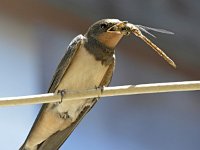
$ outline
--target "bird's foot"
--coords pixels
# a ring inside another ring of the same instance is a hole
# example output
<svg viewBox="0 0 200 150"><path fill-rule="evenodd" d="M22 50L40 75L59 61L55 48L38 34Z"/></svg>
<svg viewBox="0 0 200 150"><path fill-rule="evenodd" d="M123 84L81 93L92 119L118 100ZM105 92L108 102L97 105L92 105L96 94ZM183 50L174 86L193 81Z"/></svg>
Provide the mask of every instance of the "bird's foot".
<svg viewBox="0 0 200 150"><path fill-rule="evenodd" d="M103 93L104 89L105 86L95 86L96 90L100 89L101 93L99 94L97 98L99 99L100 98L102 93Z"/></svg>
<svg viewBox="0 0 200 150"><path fill-rule="evenodd" d="M63 89L61 90L57 90L59 91L56 93L61 95L61 102L60 100L59 104L63 102L63 98L66 93L67 90Z"/></svg>
<svg viewBox="0 0 200 150"><path fill-rule="evenodd" d="M63 119L70 119L70 116L68 112L61 112L63 113L59 113L59 117Z"/></svg>

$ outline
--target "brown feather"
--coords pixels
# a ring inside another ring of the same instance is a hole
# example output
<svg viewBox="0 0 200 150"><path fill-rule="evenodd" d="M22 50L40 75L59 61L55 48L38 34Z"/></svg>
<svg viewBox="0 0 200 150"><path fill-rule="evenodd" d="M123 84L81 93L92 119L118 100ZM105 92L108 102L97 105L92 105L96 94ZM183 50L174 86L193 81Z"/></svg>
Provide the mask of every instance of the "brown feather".
<svg viewBox="0 0 200 150"><path fill-rule="evenodd" d="M55 92L66 71L70 65L71 62L76 53L76 52L79 48L82 41L85 37L82 35L78 35L69 45L68 49L66 53L62 59L56 70L55 74L54 75L48 91L49 93L54 92ZM43 104L37 117L32 127L30 132L25 141L25 142L20 149L21 150L27 150L24 147L24 146L34 129L38 123L42 115L46 110L47 109L49 104Z"/></svg>
<svg viewBox="0 0 200 150"><path fill-rule="evenodd" d="M94 98L92 101L92 107L90 107L86 106L81 113L74 123L67 128L61 131L57 132L50 137L44 142L40 145L38 150L54 150L59 149L59 148L71 134L80 122L84 117L93 107L96 103L98 99L99 98ZM109 67L101 82L100 86L108 86L112 78L113 73L115 65L115 60L113 60L113 62Z"/></svg>

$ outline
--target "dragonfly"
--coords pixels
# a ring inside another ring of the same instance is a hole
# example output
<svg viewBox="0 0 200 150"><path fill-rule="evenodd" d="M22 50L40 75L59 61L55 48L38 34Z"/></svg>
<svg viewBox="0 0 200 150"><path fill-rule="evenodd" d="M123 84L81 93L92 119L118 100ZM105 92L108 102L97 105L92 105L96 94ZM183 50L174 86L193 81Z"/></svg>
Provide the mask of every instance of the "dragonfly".
<svg viewBox="0 0 200 150"><path fill-rule="evenodd" d="M126 21L124 21L117 24L108 29L107 32L114 32L118 31L119 33L123 33L125 35L130 35L132 33L136 36L143 40L146 44L147 44L157 53L166 61L172 66L175 68L176 68L176 65L172 59L163 52L165 51L163 51L148 38L144 35L141 33L144 32L150 35L155 38L156 38L156 36L149 32L149 30L162 33L169 34L173 34L175 33L162 29L158 29L141 25L135 25Z"/></svg>

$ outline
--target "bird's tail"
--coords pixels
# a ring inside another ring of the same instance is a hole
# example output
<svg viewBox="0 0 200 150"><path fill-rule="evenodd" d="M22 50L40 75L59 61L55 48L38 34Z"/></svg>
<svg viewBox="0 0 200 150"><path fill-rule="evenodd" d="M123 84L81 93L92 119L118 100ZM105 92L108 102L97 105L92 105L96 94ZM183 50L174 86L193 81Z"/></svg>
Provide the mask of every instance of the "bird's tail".
<svg viewBox="0 0 200 150"><path fill-rule="evenodd" d="M37 150L58 150L60 147L71 134L76 127L84 117L91 109L97 101L98 100L96 97L94 100L93 98L92 104L91 106L87 106L84 108L82 112L73 124L69 127L61 131L56 132L56 133L51 136L45 141L39 145Z"/></svg>
<svg viewBox="0 0 200 150"><path fill-rule="evenodd" d="M79 116L76 120L76 121L71 124L73 125L71 125L67 128L61 131L59 131L52 135L47 139L36 147L34 148L26 148L26 140L25 142L21 147L19 150L58 150L60 147L71 134L76 127L88 112L89 112L96 102L97 102L98 98L94 98L92 101L92 102L91 106L86 106L83 110Z"/></svg>
<svg viewBox="0 0 200 150"><path fill-rule="evenodd" d="M21 150L37 150L37 147L33 148L29 149L31 148L27 148L25 147L25 143L18 149Z"/></svg>

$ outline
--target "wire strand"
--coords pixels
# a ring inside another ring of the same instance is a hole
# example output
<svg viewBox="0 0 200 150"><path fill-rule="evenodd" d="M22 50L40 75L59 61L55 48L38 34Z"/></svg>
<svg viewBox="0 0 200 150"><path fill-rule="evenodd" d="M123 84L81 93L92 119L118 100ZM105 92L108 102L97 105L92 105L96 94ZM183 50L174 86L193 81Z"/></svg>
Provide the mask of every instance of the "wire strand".
<svg viewBox="0 0 200 150"><path fill-rule="evenodd" d="M170 92L187 91L191 91L200 90L200 81L181 81L183 82L178 82L158 83L147 84L133 85L128 85L112 87L104 87L102 91L102 88L96 88L87 90L77 91L68 91L64 96L62 100L63 102L65 101L69 101L82 99L86 98L103 97L115 96L130 95L138 94L157 93ZM26 96L10 97L0 98L0 106L9 106L28 105L32 104L51 103L60 102L61 98L61 95L56 93L49 93L45 94L31 95Z"/></svg>

